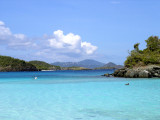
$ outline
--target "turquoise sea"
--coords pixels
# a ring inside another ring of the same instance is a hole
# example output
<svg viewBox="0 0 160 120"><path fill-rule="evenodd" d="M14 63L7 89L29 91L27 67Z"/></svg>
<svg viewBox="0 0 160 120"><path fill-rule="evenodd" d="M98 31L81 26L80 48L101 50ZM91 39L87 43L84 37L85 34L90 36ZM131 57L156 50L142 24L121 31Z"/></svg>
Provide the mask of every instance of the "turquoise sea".
<svg viewBox="0 0 160 120"><path fill-rule="evenodd" d="M116 78L112 78L102 77L101 75L105 73L111 73L115 70L91 70L87 71L67 71L33 72L0 72L0 120L160 120L160 78L148 79L138 79ZM131 84L129 86L123 85L128 82ZM38 76L38 79L34 80L34 76Z"/></svg>

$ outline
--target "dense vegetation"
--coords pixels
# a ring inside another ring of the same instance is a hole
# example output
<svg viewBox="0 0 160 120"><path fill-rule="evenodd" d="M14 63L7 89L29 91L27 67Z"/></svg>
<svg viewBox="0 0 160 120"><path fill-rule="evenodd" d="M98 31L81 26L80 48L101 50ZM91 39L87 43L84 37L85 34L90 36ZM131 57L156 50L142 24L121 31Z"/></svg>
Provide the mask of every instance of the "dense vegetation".
<svg viewBox="0 0 160 120"><path fill-rule="evenodd" d="M146 44L147 44L145 49L143 50L139 50L139 43L135 44L134 46L134 50L131 51L129 56L128 56L126 61L125 62L125 67L131 67L129 68L143 66L154 64L156 65L160 65L160 38L159 40L158 36L152 36L150 37L146 40L145 39Z"/></svg>
<svg viewBox="0 0 160 120"><path fill-rule="evenodd" d="M22 60L16 59L11 57L5 56L0 56L0 71L37 71L37 68L33 65Z"/></svg>
<svg viewBox="0 0 160 120"><path fill-rule="evenodd" d="M37 69L42 70L60 70L61 68L62 67L52 65L42 61L38 61L36 60L34 61L30 61L29 63L35 66L36 66Z"/></svg>

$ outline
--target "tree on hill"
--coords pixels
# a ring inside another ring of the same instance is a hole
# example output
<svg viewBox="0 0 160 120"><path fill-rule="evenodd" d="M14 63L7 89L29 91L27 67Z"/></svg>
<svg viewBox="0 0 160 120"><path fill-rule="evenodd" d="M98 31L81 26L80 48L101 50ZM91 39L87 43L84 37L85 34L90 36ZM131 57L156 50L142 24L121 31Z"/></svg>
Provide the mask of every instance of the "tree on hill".
<svg viewBox="0 0 160 120"><path fill-rule="evenodd" d="M159 52L160 48L160 38L159 40L158 36L152 36L150 37L146 40L145 40L147 44L147 50L152 51L157 51L158 50Z"/></svg>
<svg viewBox="0 0 160 120"><path fill-rule="evenodd" d="M23 60L16 59L8 56L0 56L0 71L37 71L37 68L33 65L27 62L26 62Z"/></svg>
<svg viewBox="0 0 160 120"><path fill-rule="evenodd" d="M130 67L143 66L151 64L155 64L160 65L160 38L159 40L158 36L152 36L150 37L146 40L145 41L147 45L146 44L146 49L142 50L139 50L139 43L135 44L134 46L134 50L131 51L129 56L128 56L126 61L125 62L125 67Z"/></svg>
<svg viewBox="0 0 160 120"><path fill-rule="evenodd" d="M137 43L135 44L134 45L134 50L137 52L139 52L139 44L141 43Z"/></svg>

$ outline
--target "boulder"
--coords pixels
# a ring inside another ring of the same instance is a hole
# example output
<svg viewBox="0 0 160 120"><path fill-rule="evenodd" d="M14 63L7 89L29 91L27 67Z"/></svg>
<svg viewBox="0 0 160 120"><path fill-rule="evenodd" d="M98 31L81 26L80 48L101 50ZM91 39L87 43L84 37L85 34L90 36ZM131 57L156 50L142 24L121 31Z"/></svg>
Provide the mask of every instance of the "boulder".
<svg viewBox="0 0 160 120"><path fill-rule="evenodd" d="M102 76L108 77L112 76L112 74L107 73L103 75Z"/></svg>
<svg viewBox="0 0 160 120"><path fill-rule="evenodd" d="M127 72L127 68L120 68L122 69L115 70L115 73L114 71L113 76L118 77L124 77L125 73Z"/></svg>
<svg viewBox="0 0 160 120"><path fill-rule="evenodd" d="M139 74L138 75L138 71L130 69L126 72L126 73L124 77L129 78L137 78Z"/></svg>
<svg viewBox="0 0 160 120"><path fill-rule="evenodd" d="M145 70L143 70L139 72L139 78L151 78L152 77L151 73Z"/></svg>
<svg viewBox="0 0 160 120"><path fill-rule="evenodd" d="M149 65L149 66L138 67L130 69L128 68L123 68L116 70L115 71L113 74L114 77L119 77L134 78L147 78L156 77L160 77L160 66L153 65Z"/></svg>

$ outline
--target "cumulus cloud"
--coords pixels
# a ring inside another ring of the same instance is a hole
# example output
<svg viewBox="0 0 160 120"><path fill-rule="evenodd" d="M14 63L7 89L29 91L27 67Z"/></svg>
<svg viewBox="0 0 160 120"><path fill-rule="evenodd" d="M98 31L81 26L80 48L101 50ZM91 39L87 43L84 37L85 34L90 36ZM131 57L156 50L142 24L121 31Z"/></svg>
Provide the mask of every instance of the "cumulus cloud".
<svg viewBox="0 0 160 120"><path fill-rule="evenodd" d="M63 31L59 30L55 31L53 33L53 38L48 39L49 45L51 48L58 49L65 49L65 51L79 53L85 52L87 54L92 54L96 51L97 47L92 45L91 43L83 42L82 41L80 36L79 35L75 35L72 33L70 33L66 35L64 35Z"/></svg>
<svg viewBox="0 0 160 120"><path fill-rule="evenodd" d="M35 46L35 42L33 45L32 42L23 34L13 34L9 28L5 26L4 22L0 21L0 43L8 45L8 47L15 48L15 49L24 48Z"/></svg>
<svg viewBox="0 0 160 120"><path fill-rule="evenodd" d="M93 52L98 48L95 46L91 45L91 43L85 42L81 42L81 46L87 54L93 54Z"/></svg>
<svg viewBox="0 0 160 120"><path fill-rule="evenodd" d="M22 34L13 34L9 28L5 26L5 23L1 21L0 22L0 43L6 44L8 48L20 50L23 49L34 50L34 52L33 54L38 56L53 57L65 58L65 55L67 59L70 57L81 56L85 56L93 54L97 50L97 46L95 46L90 43L85 41L83 42L80 36L72 33L69 33L65 35L62 30L60 30L54 31L52 35L46 35L43 37L39 37L38 39L32 38L28 38L26 35Z"/></svg>
<svg viewBox="0 0 160 120"><path fill-rule="evenodd" d="M111 1L111 4L120 4L120 2L118 1Z"/></svg>
<svg viewBox="0 0 160 120"><path fill-rule="evenodd" d="M0 21L0 26L3 25L5 25L4 22Z"/></svg>
<svg viewBox="0 0 160 120"><path fill-rule="evenodd" d="M1 20L0 23L0 41L8 40L9 38L12 34L9 28L5 27L5 25Z"/></svg>

